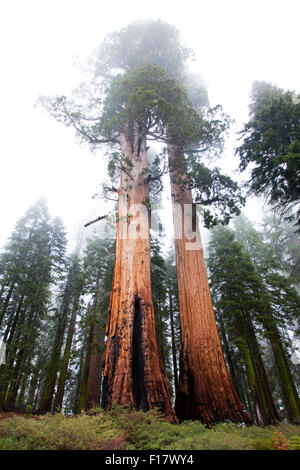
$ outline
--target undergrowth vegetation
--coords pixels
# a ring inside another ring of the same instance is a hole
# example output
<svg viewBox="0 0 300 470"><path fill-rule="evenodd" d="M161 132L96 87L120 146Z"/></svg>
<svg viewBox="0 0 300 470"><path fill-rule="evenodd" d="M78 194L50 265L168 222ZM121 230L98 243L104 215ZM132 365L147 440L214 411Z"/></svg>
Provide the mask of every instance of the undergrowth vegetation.
<svg viewBox="0 0 300 470"><path fill-rule="evenodd" d="M83 413L76 416L65 416L59 413L40 416L35 416L28 413L21 415L0 412L0 450L7 450L56 450L183 450L300 450L300 426L283 424L262 428L254 426L250 427L245 427L228 423L217 424L209 429L197 421L186 421L178 425L167 423L156 410L145 413L133 411L129 409L117 406L108 412L98 409L91 410L89 414Z"/></svg>

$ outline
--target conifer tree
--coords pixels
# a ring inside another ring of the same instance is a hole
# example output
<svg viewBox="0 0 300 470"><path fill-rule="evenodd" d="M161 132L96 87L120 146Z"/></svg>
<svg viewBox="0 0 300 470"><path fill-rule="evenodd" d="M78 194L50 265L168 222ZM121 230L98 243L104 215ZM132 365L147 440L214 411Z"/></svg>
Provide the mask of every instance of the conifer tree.
<svg viewBox="0 0 300 470"><path fill-rule="evenodd" d="M289 355L289 341L286 340L285 333L286 328L295 329L295 325L299 320L300 298L292 284L291 280L286 275L283 270L284 264L274 250L271 244L265 242L262 235L254 229L250 222L245 219L240 217L236 222L237 236L249 252L262 282L262 286L260 290L263 300L260 310L259 319L265 331L265 335L270 342L279 374L284 401L290 422L298 422L300 414L300 403L298 393L291 370Z"/></svg>
<svg viewBox="0 0 300 470"><path fill-rule="evenodd" d="M300 173L300 105L293 91L286 91L266 82L254 81L252 88L249 120L240 132L243 141L236 151L240 159L240 170L244 172L251 164L251 170L247 185L250 193L264 196L267 202L271 204L275 212L286 217L298 226L300 222L300 199L299 195Z"/></svg>
<svg viewBox="0 0 300 470"><path fill-rule="evenodd" d="M1 279L6 286L5 300L2 305L3 328L7 349L7 364L1 367L1 406L15 406L17 395L21 387L20 394L24 394L26 381L31 372L32 360L36 353L39 333L43 325L50 299L50 286L54 273L52 255L52 244L53 230L44 200L39 200L35 205L28 209L27 213L17 222L16 227L6 247L4 254L6 261L5 276Z"/></svg>
<svg viewBox="0 0 300 470"><path fill-rule="evenodd" d="M63 400L68 370L72 347L73 338L75 332L76 322L80 308L80 299L83 294L83 288L84 282L83 273L81 267L79 255L75 251L70 258L70 276L72 282L71 287L72 291L71 295L72 295L70 306L70 316L65 344L63 353L60 364L59 373L59 378L55 397L54 410L61 409L63 404Z"/></svg>
<svg viewBox="0 0 300 470"><path fill-rule="evenodd" d="M263 299L261 294L262 282L249 256L240 243L235 240L234 233L228 229L218 228L213 231L213 235L209 245L209 254L208 265L211 276L212 290L221 324L226 321L227 333L236 347L240 350L247 373L249 385L252 397L256 418L259 425L276 424L278 420L278 416L270 389L262 357L262 352L256 335L255 317L262 307ZM233 372L235 369L232 363Z"/></svg>
<svg viewBox="0 0 300 470"><path fill-rule="evenodd" d="M167 275L168 316L169 317L172 358L173 372L173 379L175 395L176 397L177 385L178 387L179 355L181 338L181 334L179 314L178 285L177 281L176 264L174 252L170 251L166 259Z"/></svg>
<svg viewBox="0 0 300 470"><path fill-rule="evenodd" d="M101 399L102 376L103 372L102 365L102 357L104 352L105 340L105 330L107 319L107 312L109 304L109 296L111 289L113 270L114 254L114 240L102 239L95 235L87 241L83 259L84 285L85 294L91 296L87 310L85 321L86 335L86 341L84 345L85 359L84 357L83 371L79 402L79 409L88 409L94 406L99 406Z"/></svg>
<svg viewBox="0 0 300 470"><path fill-rule="evenodd" d="M183 86L184 64L191 51L179 45L177 29L158 21L137 23L106 37L101 47L95 52L94 59L95 79L88 87L87 100L77 104L61 96L52 100L43 99L44 104L55 118L76 129L77 134L94 146L107 142L120 145L121 152L114 152L109 164L120 169L119 200L115 271L112 293L104 373L104 383L105 407L113 400L145 409L159 405L171 421L175 419L167 390L168 386L157 351L154 329L153 308L150 289L150 261L149 230L147 235L148 241L139 242L123 240L120 234L120 220L127 217L127 208L131 203L149 205L149 183L160 178L162 174L151 176L148 169L146 138L179 147L179 153L188 146L195 148L200 139L202 146L198 153L205 150L205 146L215 148L221 139L220 135L228 127L228 120L224 115L218 118L219 108L200 114L194 109ZM200 319L207 313L211 327L207 333L211 346L212 370L218 374L214 377L206 375L207 385L203 386L198 375L205 358L196 353L197 357L191 357L187 368L187 358L192 352L201 350L201 344L197 341L184 347L182 374L182 383L194 381L196 388L189 390L189 406L177 410L182 418L199 418L208 423L228 418L237 421L243 420L241 407L228 375L222 353L209 298L207 279L204 275L203 280L207 293L202 312L193 323L205 332ZM229 178L224 178L218 170L203 172L210 178L199 179L205 188L205 197L201 197L198 202L215 203L216 207L226 208L224 220L228 221L231 214L237 213L238 207L242 200L237 187ZM184 291L182 281L179 282L180 299L192 299L193 293ZM204 216L208 225L216 220L207 209ZM126 294L128 305L120 304L123 290ZM130 339L133 334L132 351L122 338ZM204 169L194 157L196 172ZM181 317L188 318L181 301ZM200 396L206 393L205 408L201 403ZM205 272L204 261L199 264L201 273ZM181 270L184 264L179 255L178 264ZM126 196L126 204L121 204L122 196ZM182 326L192 327L182 320ZM132 219L127 224L130 233L131 225ZM128 263L133 263L132 269L128 267ZM188 337L184 332L183 342ZM129 284L133 292L127 291ZM218 393L216 383L221 387ZM118 357L113 355L117 349ZM153 36L153 27L157 33ZM123 389L120 393L121 382Z"/></svg>
<svg viewBox="0 0 300 470"><path fill-rule="evenodd" d="M164 367L166 371L170 383L172 383L173 377L173 372L171 364L171 346L169 340L170 336L168 304L168 288L169 280L167 276L167 265L162 253L161 247L163 240L163 234L159 234L151 238L151 281L155 314L155 321L158 344Z"/></svg>

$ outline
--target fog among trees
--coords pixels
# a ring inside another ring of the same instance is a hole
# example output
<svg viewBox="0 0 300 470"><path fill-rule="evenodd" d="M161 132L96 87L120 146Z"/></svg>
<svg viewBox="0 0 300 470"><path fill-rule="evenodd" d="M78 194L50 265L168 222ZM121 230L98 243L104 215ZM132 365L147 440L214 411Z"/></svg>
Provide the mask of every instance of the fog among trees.
<svg viewBox="0 0 300 470"><path fill-rule="evenodd" d="M97 191L89 189L95 205L74 216L71 231L62 218L51 213L46 196L35 199L18 219L0 253L0 330L3 355L0 367L0 409L7 413L24 413L43 416L47 413L77 416L83 413L114 413L115 407L145 413L158 411L163 419L175 426L192 421L209 427L224 423L248 427L277 426L281 423L300 424L299 284L300 262L300 95L264 80L254 80L248 101L249 113L247 120L237 128L239 138L231 152L238 170L227 172L228 138L236 124L221 103L211 103L204 69L195 73L193 67L194 51L183 41L180 29L161 19L139 19L106 34L79 69L83 79L66 94L64 89L39 95L35 108L71 137L82 152L102 160ZM253 200L261 213L253 214ZM90 165L86 157L82 165Z"/></svg>

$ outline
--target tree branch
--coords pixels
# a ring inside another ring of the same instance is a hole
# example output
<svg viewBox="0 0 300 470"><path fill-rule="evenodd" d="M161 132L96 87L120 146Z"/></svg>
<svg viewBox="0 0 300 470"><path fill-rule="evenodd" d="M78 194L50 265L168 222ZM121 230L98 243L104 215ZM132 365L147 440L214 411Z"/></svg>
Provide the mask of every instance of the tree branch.
<svg viewBox="0 0 300 470"><path fill-rule="evenodd" d="M100 216L97 218L85 224L84 227L87 227L97 222L106 218L109 214L105 214L107 215Z"/></svg>
<svg viewBox="0 0 300 470"><path fill-rule="evenodd" d="M159 180L160 180L160 179L166 172L166 162L164 162L164 165L162 170L161 173L155 176L148 175L147 179L146 177L146 182L154 181Z"/></svg>

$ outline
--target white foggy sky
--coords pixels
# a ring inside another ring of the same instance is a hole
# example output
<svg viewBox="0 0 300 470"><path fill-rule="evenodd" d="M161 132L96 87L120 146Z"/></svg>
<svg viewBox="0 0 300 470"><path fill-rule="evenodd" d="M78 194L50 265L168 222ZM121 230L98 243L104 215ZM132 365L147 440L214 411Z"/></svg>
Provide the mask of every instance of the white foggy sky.
<svg viewBox="0 0 300 470"><path fill-rule="evenodd" d="M296 1L239 0L188 0L178 3L167 0L145 2L129 0L125 1L67 0L2 0L0 7L1 78L0 95L1 110L0 117L0 202L0 248L13 230L15 222L36 199L43 195L47 198L51 216L58 215L62 217L69 232L77 224L79 218L86 222L93 215L103 214L103 202L90 200L103 178L103 166L100 149L96 154L91 154L86 147L78 145L71 130L56 122L42 110L33 106L39 94L67 93L78 84L82 77L71 64L74 54L84 58L99 44L106 33L120 28L137 19L160 18L180 28L183 42L196 52L196 62L192 64L192 70L201 74L207 85L211 104L220 103L236 122L229 140L223 161L217 164L229 171L235 169L239 163L232 150L235 145L235 133L247 119L247 109L251 85L254 80L267 80L281 87L300 91L299 38L300 3ZM258 206L253 203L248 206L249 215L255 216Z"/></svg>

